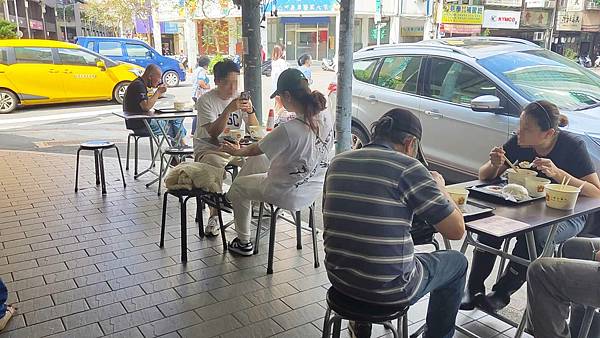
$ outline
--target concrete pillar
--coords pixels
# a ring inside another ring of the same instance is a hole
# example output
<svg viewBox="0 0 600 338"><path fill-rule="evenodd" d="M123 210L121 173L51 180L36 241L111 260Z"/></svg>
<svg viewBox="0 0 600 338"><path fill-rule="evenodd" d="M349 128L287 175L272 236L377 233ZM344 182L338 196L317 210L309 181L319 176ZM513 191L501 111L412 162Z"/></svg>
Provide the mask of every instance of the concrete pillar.
<svg viewBox="0 0 600 338"><path fill-rule="evenodd" d="M196 36L197 36L196 31L196 27L195 23L192 19L192 15L188 14L186 17L184 24L184 40L186 45L186 49L188 58L188 66L192 69L194 69L196 65L196 60L198 56L198 50Z"/></svg>
<svg viewBox="0 0 600 338"><path fill-rule="evenodd" d="M368 17L366 18L361 18L362 22L362 32L360 33L361 35L361 40L363 44L363 47L367 47L369 42L369 33L370 35L369 28L369 19Z"/></svg>
<svg viewBox="0 0 600 338"><path fill-rule="evenodd" d="M393 16L390 18L389 37L389 43L391 44L395 44L400 42L401 38L400 36L401 32L401 20L399 16Z"/></svg>
<svg viewBox="0 0 600 338"><path fill-rule="evenodd" d="M335 21L336 19L335 34L335 56L337 56L339 55L339 51L340 43L339 45L340 29L340 15L339 10L337 13L336 11Z"/></svg>
<svg viewBox="0 0 600 338"><path fill-rule="evenodd" d="M76 3L72 6L74 6L74 19L76 32L76 36L84 36L84 33L82 27L81 14L81 10L80 3Z"/></svg>

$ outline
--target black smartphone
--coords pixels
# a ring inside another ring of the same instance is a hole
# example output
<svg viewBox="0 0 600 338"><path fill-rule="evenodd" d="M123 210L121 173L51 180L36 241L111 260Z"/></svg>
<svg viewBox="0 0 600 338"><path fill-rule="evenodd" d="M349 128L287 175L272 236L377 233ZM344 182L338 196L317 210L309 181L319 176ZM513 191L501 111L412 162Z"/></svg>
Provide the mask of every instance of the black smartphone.
<svg viewBox="0 0 600 338"><path fill-rule="evenodd" d="M233 144L237 143L236 140L229 136L224 136L223 139L225 141Z"/></svg>
<svg viewBox="0 0 600 338"><path fill-rule="evenodd" d="M250 92L248 91L242 91L240 95L240 99L245 100L249 100L250 98Z"/></svg>

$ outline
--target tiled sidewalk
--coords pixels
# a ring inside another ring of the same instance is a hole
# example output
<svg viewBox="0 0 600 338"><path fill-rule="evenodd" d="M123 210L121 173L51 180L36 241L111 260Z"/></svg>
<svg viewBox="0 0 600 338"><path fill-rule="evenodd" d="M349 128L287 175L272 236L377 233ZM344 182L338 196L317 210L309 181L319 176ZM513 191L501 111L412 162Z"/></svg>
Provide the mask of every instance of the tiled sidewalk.
<svg viewBox="0 0 600 338"><path fill-rule="evenodd" d="M280 337L320 337L325 305L324 297L329 284L323 266L314 269L310 234L304 233L304 250L296 250L295 230L287 223L279 223L273 276L266 276L267 240L262 241L260 255L244 258L223 254L220 239L199 239L191 211L188 220L188 264L180 264L179 208L174 198L169 205L165 249L159 249L161 201L154 190L143 187L149 176L134 181L132 172L126 174L127 188L123 189L116 159L105 158L108 194L103 197L95 183L92 157L82 156L80 172L80 192L74 193L75 156L0 150L0 275L9 289L9 303L16 303L18 314L2 333L0 337L126 337ZM509 326L479 312L462 312L457 320L483 337L506 337L512 331ZM410 309L411 331L423 323L427 304L425 299ZM373 336L392 336L381 328L375 327ZM188 210L196 210L191 200ZM320 241L320 259L324 257ZM234 235L228 229L228 238Z"/></svg>

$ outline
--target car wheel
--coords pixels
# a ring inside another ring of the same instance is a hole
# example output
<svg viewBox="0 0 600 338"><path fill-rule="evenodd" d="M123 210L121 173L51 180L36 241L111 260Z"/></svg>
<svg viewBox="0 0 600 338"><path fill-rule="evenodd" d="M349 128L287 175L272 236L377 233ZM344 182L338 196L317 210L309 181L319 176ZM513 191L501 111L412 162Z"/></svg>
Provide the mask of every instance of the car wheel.
<svg viewBox="0 0 600 338"><path fill-rule="evenodd" d="M130 82L121 82L114 88L113 93L113 98L118 104L122 104L124 99L125 93Z"/></svg>
<svg viewBox="0 0 600 338"><path fill-rule="evenodd" d="M369 140L367 136L359 127L354 126L353 125L351 129L352 143L352 150L361 149L364 145L368 144Z"/></svg>
<svg viewBox="0 0 600 338"><path fill-rule="evenodd" d="M174 71L168 71L163 74L163 81L166 85L168 87L174 87L178 86L179 82L179 78L178 74Z"/></svg>
<svg viewBox="0 0 600 338"><path fill-rule="evenodd" d="M0 90L0 114L5 114L10 113L16 109L18 102L18 100L15 94L7 90Z"/></svg>

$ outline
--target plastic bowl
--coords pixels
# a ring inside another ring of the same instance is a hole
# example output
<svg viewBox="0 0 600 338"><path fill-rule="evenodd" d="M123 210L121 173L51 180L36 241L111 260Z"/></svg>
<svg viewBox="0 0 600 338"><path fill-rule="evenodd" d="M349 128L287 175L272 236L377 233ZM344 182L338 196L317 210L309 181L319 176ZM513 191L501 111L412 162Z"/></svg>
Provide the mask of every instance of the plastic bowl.
<svg viewBox="0 0 600 338"><path fill-rule="evenodd" d="M467 189L463 188L456 188L450 187L446 189L452 199L457 205L459 209L464 210L465 207L468 199L469 192Z"/></svg>
<svg viewBox="0 0 600 338"><path fill-rule="evenodd" d="M580 193L580 189L576 187L566 185L554 184L549 184L545 186L546 194L546 205L551 208L563 210L570 210L574 209L579 193Z"/></svg>
<svg viewBox="0 0 600 338"><path fill-rule="evenodd" d="M538 175L537 171L525 169L520 169L516 173L512 168L507 170L508 182L510 184L517 184L525 187L526 183L526 178L532 176L534 177Z"/></svg>
<svg viewBox="0 0 600 338"><path fill-rule="evenodd" d="M534 198L545 196L545 186L551 183L550 179L541 178L543 177L528 176L525 180L525 186L527 190L529 195Z"/></svg>

